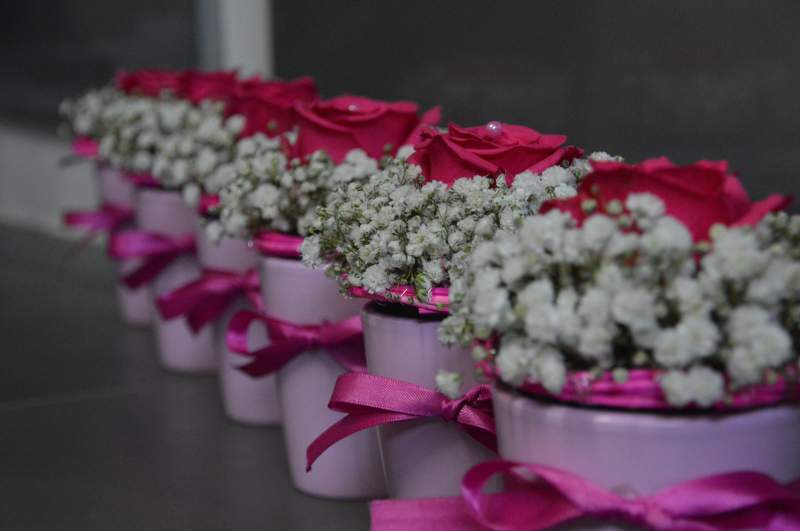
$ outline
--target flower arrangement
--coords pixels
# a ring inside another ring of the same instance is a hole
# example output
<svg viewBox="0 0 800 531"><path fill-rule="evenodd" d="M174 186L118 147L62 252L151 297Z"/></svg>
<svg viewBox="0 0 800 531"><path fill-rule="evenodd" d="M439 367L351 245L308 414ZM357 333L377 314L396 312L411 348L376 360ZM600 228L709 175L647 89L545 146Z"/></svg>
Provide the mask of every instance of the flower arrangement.
<svg viewBox="0 0 800 531"><path fill-rule="evenodd" d="M462 279L451 290L451 315L442 324L439 337L447 343L473 344L475 356L506 384L560 397L578 374L596 382L601 379L622 385L641 372L654 382L669 407L706 407L732 404L736 396L755 386L796 381L800 327L800 217L771 212L786 207L787 199L777 195L752 204L737 180L728 174L726 164L704 162L678 167L663 158L636 165L597 161L572 198L545 203L541 214L518 220L513 230L502 227L493 238L476 246Z"/></svg>
<svg viewBox="0 0 800 531"><path fill-rule="evenodd" d="M421 127L439 115L417 116L417 104L405 102L384 102L351 96L341 96L330 100L308 104L297 104L298 130L273 139L259 133L238 143L233 161L219 167L209 180L211 187L219 189L220 203L218 210L221 221L208 227L213 236L219 237L223 232L236 236L271 231L298 236L306 236L313 224L317 208L324 205L333 191L349 183L361 181L378 171L378 159L385 154L391 154L415 136Z"/></svg>
<svg viewBox="0 0 800 531"><path fill-rule="evenodd" d="M294 101L313 101L316 97L316 88L312 80L305 78L294 81L264 81L257 77L239 81L234 72L208 72L188 71L176 73L146 71L118 76L117 84L128 96L120 102L119 117L101 143L101 152L116 166L137 173L149 172L163 187L182 190L189 205L196 206L202 193L216 194L221 187L211 176L218 167L233 160L235 143L244 135L264 131L274 135L282 133L294 126L287 116Z"/></svg>
<svg viewBox="0 0 800 531"><path fill-rule="evenodd" d="M396 157L385 160L381 169L367 180L354 182L333 192L325 205L318 210L314 226L303 246L304 261L314 267L328 266L326 272L338 279L343 290L358 287L374 294L384 293L396 286L411 286L419 301L428 301L433 288L450 286L461 274L465 259L476 246L489 239L499 230L510 230L524 217L534 214L545 200L575 196L577 184L589 169L587 161L578 157L580 150L562 147L566 137L558 135L543 135L524 127L490 122L486 127L464 128L451 123L447 132L427 130L412 150L405 150ZM589 158L610 159L605 153L596 153Z"/></svg>

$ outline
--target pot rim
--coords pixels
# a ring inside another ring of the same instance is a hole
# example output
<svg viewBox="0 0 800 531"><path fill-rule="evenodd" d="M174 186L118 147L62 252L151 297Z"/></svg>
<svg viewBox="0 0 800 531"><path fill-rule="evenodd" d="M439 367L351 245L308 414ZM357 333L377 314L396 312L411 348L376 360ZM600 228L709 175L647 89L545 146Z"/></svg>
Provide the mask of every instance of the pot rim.
<svg viewBox="0 0 800 531"><path fill-rule="evenodd" d="M557 406L578 411L638 416L642 418L656 416L663 419L680 419L685 420L694 419L722 418L773 409L787 407L793 409L800 409L800 401L794 400L784 400L771 403L765 403L747 407L728 408L714 407L686 407L682 408L674 407L630 407L584 402L573 400L564 400L547 393L535 393L519 387L515 387L496 379L491 382L493 394L503 394L510 397L521 397L540 404Z"/></svg>

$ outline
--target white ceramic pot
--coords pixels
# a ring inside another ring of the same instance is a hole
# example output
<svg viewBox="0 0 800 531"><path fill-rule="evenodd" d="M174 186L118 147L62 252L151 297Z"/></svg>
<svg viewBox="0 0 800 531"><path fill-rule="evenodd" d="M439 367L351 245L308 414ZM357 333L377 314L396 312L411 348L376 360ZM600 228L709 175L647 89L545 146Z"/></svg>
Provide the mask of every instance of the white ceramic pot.
<svg viewBox="0 0 800 531"><path fill-rule="evenodd" d="M136 187L124 174L121 170L113 168L106 163L98 162L95 166L96 185L101 203L108 203L133 209L135 205ZM152 323L152 309L147 289L130 289L125 284L118 280L116 284L117 299L120 313L125 323L134 326L145 326ZM141 261L134 259L128 260L115 260L112 264L117 279L136 269Z"/></svg>
<svg viewBox="0 0 800 531"><path fill-rule="evenodd" d="M800 478L800 404L784 405L728 414L716 413L675 414L587 408L542 401L502 388L494 391L494 404L500 454L505 459L551 466L576 474L602 488L629 495L651 495L669 486L707 476L738 471L758 471L784 483ZM624 526L584 521L563 529L609 530L632 529Z"/></svg>
<svg viewBox="0 0 800 531"><path fill-rule="evenodd" d="M159 350L160 359L164 367L174 371L186 373L215 373L219 364L214 346L213 331L209 326L195 334L182 317L165 321L155 309L155 299L160 295L174 290L198 278L202 272L195 256L184 255L177 258L155 278L148 288L154 317L154 328ZM175 237L194 233L196 229L196 215L184 202L179 192L145 188L140 188L137 195L136 218L139 229Z"/></svg>
<svg viewBox="0 0 800 531"><path fill-rule="evenodd" d="M280 409L277 396L276 377L272 375L257 379L252 378L236 369L248 360L241 355L234 353L227 348L225 338L228 324L235 313L242 310L255 310L245 295L237 298L213 325L214 346L219 360L219 372L222 398L224 409L228 417L235 421L252 425L275 425L280 423ZM204 223L199 222L196 235L198 259L203 268L240 273L244 273L256 267L258 260L257 254L249 247L244 239L225 236L218 242L212 242L207 238ZM262 327L252 326L248 333L248 344L253 348L258 348L267 344L267 335Z"/></svg>
<svg viewBox="0 0 800 531"><path fill-rule="evenodd" d="M378 428L383 462L390 498L417 498L459 495L460 481L465 472L477 463L497 457L486 448L453 423L436 418L385 425ZM428 316L400 316L381 309L385 307L372 302L362 312L368 369L370 373L413 383L431 389L435 389L435 376L439 370L459 372L465 377L463 392L475 385L473 363L468 350L461 348L449 348L437 340L437 330L442 317Z"/></svg>
<svg viewBox="0 0 800 531"><path fill-rule="evenodd" d="M366 499L384 497L385 489L375 430L364 430L341 441L326 451L315 463L311 472L306 472L306 448L318 435L344 416L340 413L329 410L327 405L337 378L345 371L327 352L320 350L307 352L296 357L279 371L277 379L289 468L292 481L298 490L317 496L341 499ZM342 298L334 281L326 277L323 272L306 268L297 260L264 256L261 263L261 279L263 299L267 315L287 321L302 324L320 324L324 321L336 323L360 312L363 301Z"/></svg>

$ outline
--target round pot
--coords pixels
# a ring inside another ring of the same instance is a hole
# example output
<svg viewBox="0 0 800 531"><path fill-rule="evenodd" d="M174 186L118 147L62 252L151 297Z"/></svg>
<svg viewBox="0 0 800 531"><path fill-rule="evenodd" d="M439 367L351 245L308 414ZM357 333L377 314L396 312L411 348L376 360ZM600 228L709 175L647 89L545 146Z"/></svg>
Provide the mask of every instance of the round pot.
<svg viewBox="0 0 800 531"><path fill-rule="evenodd" d="M800 404L784 405L733 413L703 413L677 414L590 408L547 402L526 396L505 388L494 388L494 405L500 455L505 459L551 466L579 475L599 487L628 495L651 495L672 485L716 474L739 471L757 471L784 483L800 478ZM568 529L606 530L630 528L586 521Z"/></svg>
<svg viewBox="0 0 800 531"><path fill-rule="evenodd" d="M408 421L378 427L380 445L389 496L395 498L420 498L459 495L460 481L466 471L477 463L496 457L492 452L476 441L455 424L439 419L430 419ZM370 373L413 383L431 389L435 389L435 376L439 370L459 372L465 377L463 392L475 385L473 363L468 350L461 348L449 348L437 340L437 330L442 318L433 315L421 316L392 314L391 307L370 303L362 311L367 363Z"/></svg>
<svg viewBox="0 0 800 531"><path fill-rule="evenodd" d="M221 391L224 409L228 417L235 421L251 425L275 425L280 423L280 409L277 396L276 379L274 375L258 379L253 379L235 368L247 361L244 357L231 351L227 348L225 339L228 323L235 313L242 310L255 310L246 297L241 296L227 308L220 318L213 325L214 347L218 356ZM225 236L218 242L208 240L203 221L198 224L196 238L199 264L204 268L243 273L255 267L258 261L256 252L249 247L244 239ZM253 326L248 333L248 344L255 348L260 348L268 343L264 328Z"/></svg>
<svg viewBox="0 0 800 531"><path fill-rule="evenodd" d="M101 203L109 203L130 208L135 207L136 190L135 186L130 180L126 178L123 171L116 169L106 163L98 162L95 167L96 186ZM116 292L119 310L123 320L127 324L133 326L145 326L152 323L152 310L149 295L146 289L131 290L124 283L116 281ZM119 278L139 267L140 261L135 259L130 260L115 260L112 264L115 276Z"/></svg>
<svg viewBox="0 0 800 531"><path fill-rule="evenodd" d="M95 167L98 194L102 203L112 203L116 205L134 208L136 201L136 186L131 180L127 178L122 170L116 169L104 162L98 162Z"/></svg>
<svg viewBox="0 0 800 531"><path fill-rule="evenodd" d="M321 497L341 499L363 499L383 497L385 493L384 480L376 436L374 430L364 430L341 441L323 454L316 462L310 472L306 472L306 447L322 432L341 418L343 414L329 410L327 405L337 378L346 371L332 357L321 350L302 353L277 372L277 384L290 474L295 487L302 492ZM296 260L265 256L261 261L261 285L266 314L286 321L309 325L340 321L358 313L363 302L342 297L334 281L326 277L322 271L309 269Z"/></svg>
<svg viewBox="0 0 800 531"><path fill-rule="evenodd" d="M195 335L182 318L167 320L163 319L155 308L155 299L160 295L178 288L198 278L202 272L195 256L182 255L176 259L155 278L148 288L153 315L154 326L161 363L165 368L179 372L190 373L216 373L218 362L213 340L213 330L208 326ZM179 192L145 188L140 188L137 193L136 216L138 227L142 230L173 236L177 236L194 233L196 225L196 215L184 202Z"/></svg>

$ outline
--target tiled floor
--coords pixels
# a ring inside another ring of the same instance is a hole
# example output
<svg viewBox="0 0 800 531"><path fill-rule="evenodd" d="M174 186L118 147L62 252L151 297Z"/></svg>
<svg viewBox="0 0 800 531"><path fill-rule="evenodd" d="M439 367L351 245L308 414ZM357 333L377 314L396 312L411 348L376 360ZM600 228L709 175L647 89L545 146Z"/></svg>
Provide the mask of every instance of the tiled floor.
<svg viewBox="0 0 800 531"><path fill-rule="evenodd" d="M360 530L369 528L366 503L323 501L297 493L289 484L280 430L243 427L225 419L214 377L186 377L166 372L157 365L151 332L124 327L117 315L109 266L97 245L70 257L71 244L36 233L0 225L0 336L2 340L0 386L0 530Z"/></svg>

